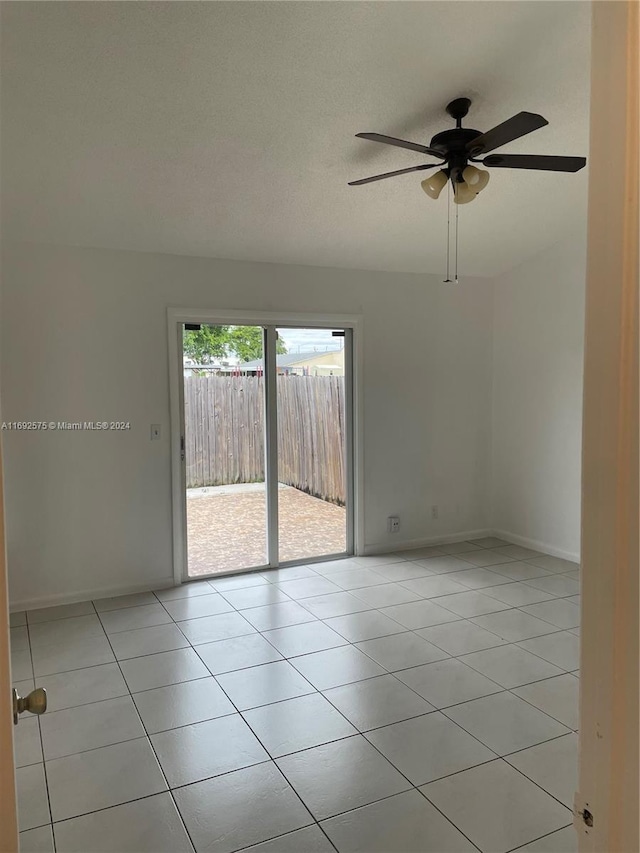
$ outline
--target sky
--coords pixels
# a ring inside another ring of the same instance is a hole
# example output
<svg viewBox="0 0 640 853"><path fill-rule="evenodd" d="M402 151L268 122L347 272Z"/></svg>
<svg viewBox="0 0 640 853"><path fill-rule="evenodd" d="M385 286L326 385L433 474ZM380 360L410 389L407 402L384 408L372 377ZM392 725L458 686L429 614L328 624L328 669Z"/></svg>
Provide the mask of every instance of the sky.
<svg viewBox="0 0 640 853"><path fill-rule="evenodd" d="M291 353L299 352L337 350L341 348L344 339L332 337L331 330L327 329L300 328L296 329L286 328L282 328L278 330L280 336L284 341L287 347L287 351Z"/></svg>

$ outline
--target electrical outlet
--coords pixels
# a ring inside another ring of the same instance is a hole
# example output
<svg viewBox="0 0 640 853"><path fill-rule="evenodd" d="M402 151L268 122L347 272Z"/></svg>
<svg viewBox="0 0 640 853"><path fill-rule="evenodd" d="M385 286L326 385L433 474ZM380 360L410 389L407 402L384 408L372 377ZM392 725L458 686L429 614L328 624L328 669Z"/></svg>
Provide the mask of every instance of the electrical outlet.
<svg viewBox="0 0 640 853"><path fill-rule="evenodd" d="M395 516L390 516L388 519L388 531L392 533L398 532L400 528L400 518Z"/></svg>
<svg viewBox="0 0 640 853"><path fill-rule="evenodd" d="M431 510L431 515L432 519L438 519L439 515L438 505L432 505Z"/></svg>

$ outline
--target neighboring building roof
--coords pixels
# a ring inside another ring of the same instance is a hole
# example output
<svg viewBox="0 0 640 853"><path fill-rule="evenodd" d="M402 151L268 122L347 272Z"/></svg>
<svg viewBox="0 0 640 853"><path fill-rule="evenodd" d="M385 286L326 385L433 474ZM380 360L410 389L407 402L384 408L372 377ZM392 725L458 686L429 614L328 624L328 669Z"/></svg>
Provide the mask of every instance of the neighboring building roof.
<svg viewBox="0 0 640 853"><path fill-rule="evenodd" d="M217 358L205 363L199 363L190 358L185 356L183 362L185 369L214 369L220 367L233 367L239 364L239 359L234 357L224 358Z"/></svg>
<svg viewBox="0 0 640 853"><path fill-rule="evenodd" d="M297 353L277 354L276 359L277 367L291 367L308 363L312 359L325 355L329 352L335 352L332 350L319 352L316 351ZM263 360L254 360L247 362L241 363L237 366L242 370L256 370L263 366Z"/></svg>

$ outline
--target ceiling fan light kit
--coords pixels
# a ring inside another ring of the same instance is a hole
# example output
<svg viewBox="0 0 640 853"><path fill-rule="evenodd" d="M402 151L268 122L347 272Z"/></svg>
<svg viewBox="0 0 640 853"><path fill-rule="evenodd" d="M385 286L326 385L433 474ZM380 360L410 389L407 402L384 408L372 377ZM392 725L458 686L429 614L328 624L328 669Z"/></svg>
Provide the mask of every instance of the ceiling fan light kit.
<svg viewBox="0 0 640 853"><path fill-rule="evenodd" d="M421 186L425 193L434 199L438 198L443 188L447 185L449 178L448 172L444 170L440 170L421 182Z"/></svg>
<svg viewBox="0 0 640 853"><path fill-rule="evenodd" d="M472 202L478 194L463 181L454 184L454 203L459 205L462 204L466 204Z"/></svg>
<svg viewBox="0 0 640 853"><path fill-rule="evenodd" d="M552 171L561 172L577 172L586 165L586 158L542 155L494 154L489 153L548 124L547 120L537 114L522 111L486 132L462 127L462 119L467 115L471 102L469 98L458 98L447 104L446 111L456 121L456 127L436 134L431 140L428 146L375 133L357 133L357 137L415 151L438 158L440 162L424 164L349 182L349 186L357 186L412 172L441 167L438 171L422 181L420 186L431 199L438 199L444 187L451 182L454 203L458 205L470 203L488 184L490 176L486 169L479 169L473 164L478 163L486 167ZM457 243L457 215L456 211L456 247ZM455 280L457 281L457 250ZM447 267L449 263L449 247L447 253Z"/></svg>
<svg viewBox="0 0 640 853"><path fill-rule="evenodd" d="M462 172L462 178L466 183L476 194L486 187L489 181L490 177L489 173L485 170L481 170L472 165L467 165Z"/></svg>

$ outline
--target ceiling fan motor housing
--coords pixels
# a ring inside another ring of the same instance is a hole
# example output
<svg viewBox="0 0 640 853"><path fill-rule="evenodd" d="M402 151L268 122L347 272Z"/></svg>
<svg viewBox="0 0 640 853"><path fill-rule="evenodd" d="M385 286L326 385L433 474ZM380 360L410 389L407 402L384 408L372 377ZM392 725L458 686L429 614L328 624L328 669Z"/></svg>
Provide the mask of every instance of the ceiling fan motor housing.
<svg viewBox="0 0 640 853"><path fill-rule="evenodd" d="M475 129L457 127L457 128L444 131L435 135L430 142L429 147L441 152L442 156L447 160L447 165L451 172L451 180L462 180L461 174L468 163L471 149L466 146L483 133Z"/></svg>

